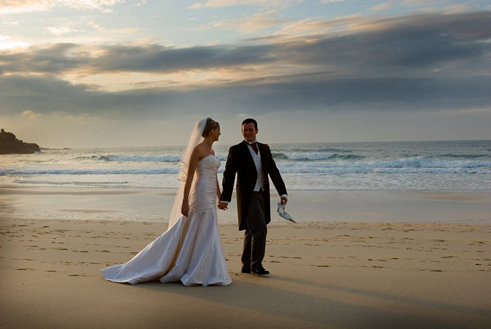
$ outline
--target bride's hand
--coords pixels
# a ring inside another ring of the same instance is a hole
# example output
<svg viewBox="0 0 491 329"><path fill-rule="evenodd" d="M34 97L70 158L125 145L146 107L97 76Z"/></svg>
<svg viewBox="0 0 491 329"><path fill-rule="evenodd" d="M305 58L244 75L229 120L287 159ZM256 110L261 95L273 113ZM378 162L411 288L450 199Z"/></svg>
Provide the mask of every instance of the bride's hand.
<svg viewBox="0 0 491 329"><path fill-rule="evenodd" d="M183 202L182 205L181 209L181 213L185 216L188 217L189 211L189 206L188 202Z"/></svg>

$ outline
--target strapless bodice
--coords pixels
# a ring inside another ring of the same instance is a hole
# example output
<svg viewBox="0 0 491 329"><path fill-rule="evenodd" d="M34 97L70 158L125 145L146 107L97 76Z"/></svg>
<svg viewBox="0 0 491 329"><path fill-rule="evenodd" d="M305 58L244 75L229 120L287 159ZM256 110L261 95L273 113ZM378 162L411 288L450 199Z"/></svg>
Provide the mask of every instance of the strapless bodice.
<svg viewBox="0 0 491 329"><path fill-rule="evenodd" d="M220 161L215 155L208 155L200 160L197 165L196 180L194 187L194 190L190 199L190 207L195 210L203 210L216 207L217 197L217 171L220 166ZM200 199L196 199L196 195L200 195Z"/></svg>

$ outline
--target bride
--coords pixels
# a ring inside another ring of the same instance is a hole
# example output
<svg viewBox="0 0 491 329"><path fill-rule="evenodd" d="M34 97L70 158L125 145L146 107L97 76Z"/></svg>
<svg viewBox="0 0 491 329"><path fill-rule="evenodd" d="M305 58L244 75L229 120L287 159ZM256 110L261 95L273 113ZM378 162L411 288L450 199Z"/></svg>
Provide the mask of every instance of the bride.
<svg viewBox="0 0 491 329"><path fill-rule="evenodd" d="M181 162L180 173L181 185L177 193L169 220L169 228L126 263L106 268L101 270L105 279L113 282L134 284L138 283L158 280L162 282L176 282L181 281L185 286L198 285L229 285L232 281L228 273L226 262L220 243L217 220L217 203L220 196L220 191L217 179L217 170L221 165L212 148L213 143L218 140L221 133L219 124L210 118L197 122Z"/></svg>

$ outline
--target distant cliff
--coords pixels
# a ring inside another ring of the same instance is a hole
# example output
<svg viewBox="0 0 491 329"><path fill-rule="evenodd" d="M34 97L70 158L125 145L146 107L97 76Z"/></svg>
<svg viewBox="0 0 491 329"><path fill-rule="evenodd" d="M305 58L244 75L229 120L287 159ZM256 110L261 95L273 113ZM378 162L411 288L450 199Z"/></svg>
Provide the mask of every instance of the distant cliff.
<svg viewBox="0 0 491 329"><path fill-rule="evenodd" d="M14 134L9 132L4 131L4 129L1 129L0 136L0 154L26 154L31 153L40 152L40 146L34 143L26 143L21 140L18 140Z"/></svg>

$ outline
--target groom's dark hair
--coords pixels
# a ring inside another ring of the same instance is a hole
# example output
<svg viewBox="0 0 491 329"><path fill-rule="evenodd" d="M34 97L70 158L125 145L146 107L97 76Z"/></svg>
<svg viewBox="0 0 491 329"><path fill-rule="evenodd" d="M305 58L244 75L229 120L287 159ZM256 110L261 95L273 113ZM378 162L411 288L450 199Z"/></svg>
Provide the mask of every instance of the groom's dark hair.
<svg viewBox="0 0 491 329"><path fill-rule="evenodd" d="M256 120L251 118L248 118L244 120L241 125L247 124L249 123L253 123L255 127L256 130L257 128L257 122Z"/></svg>

